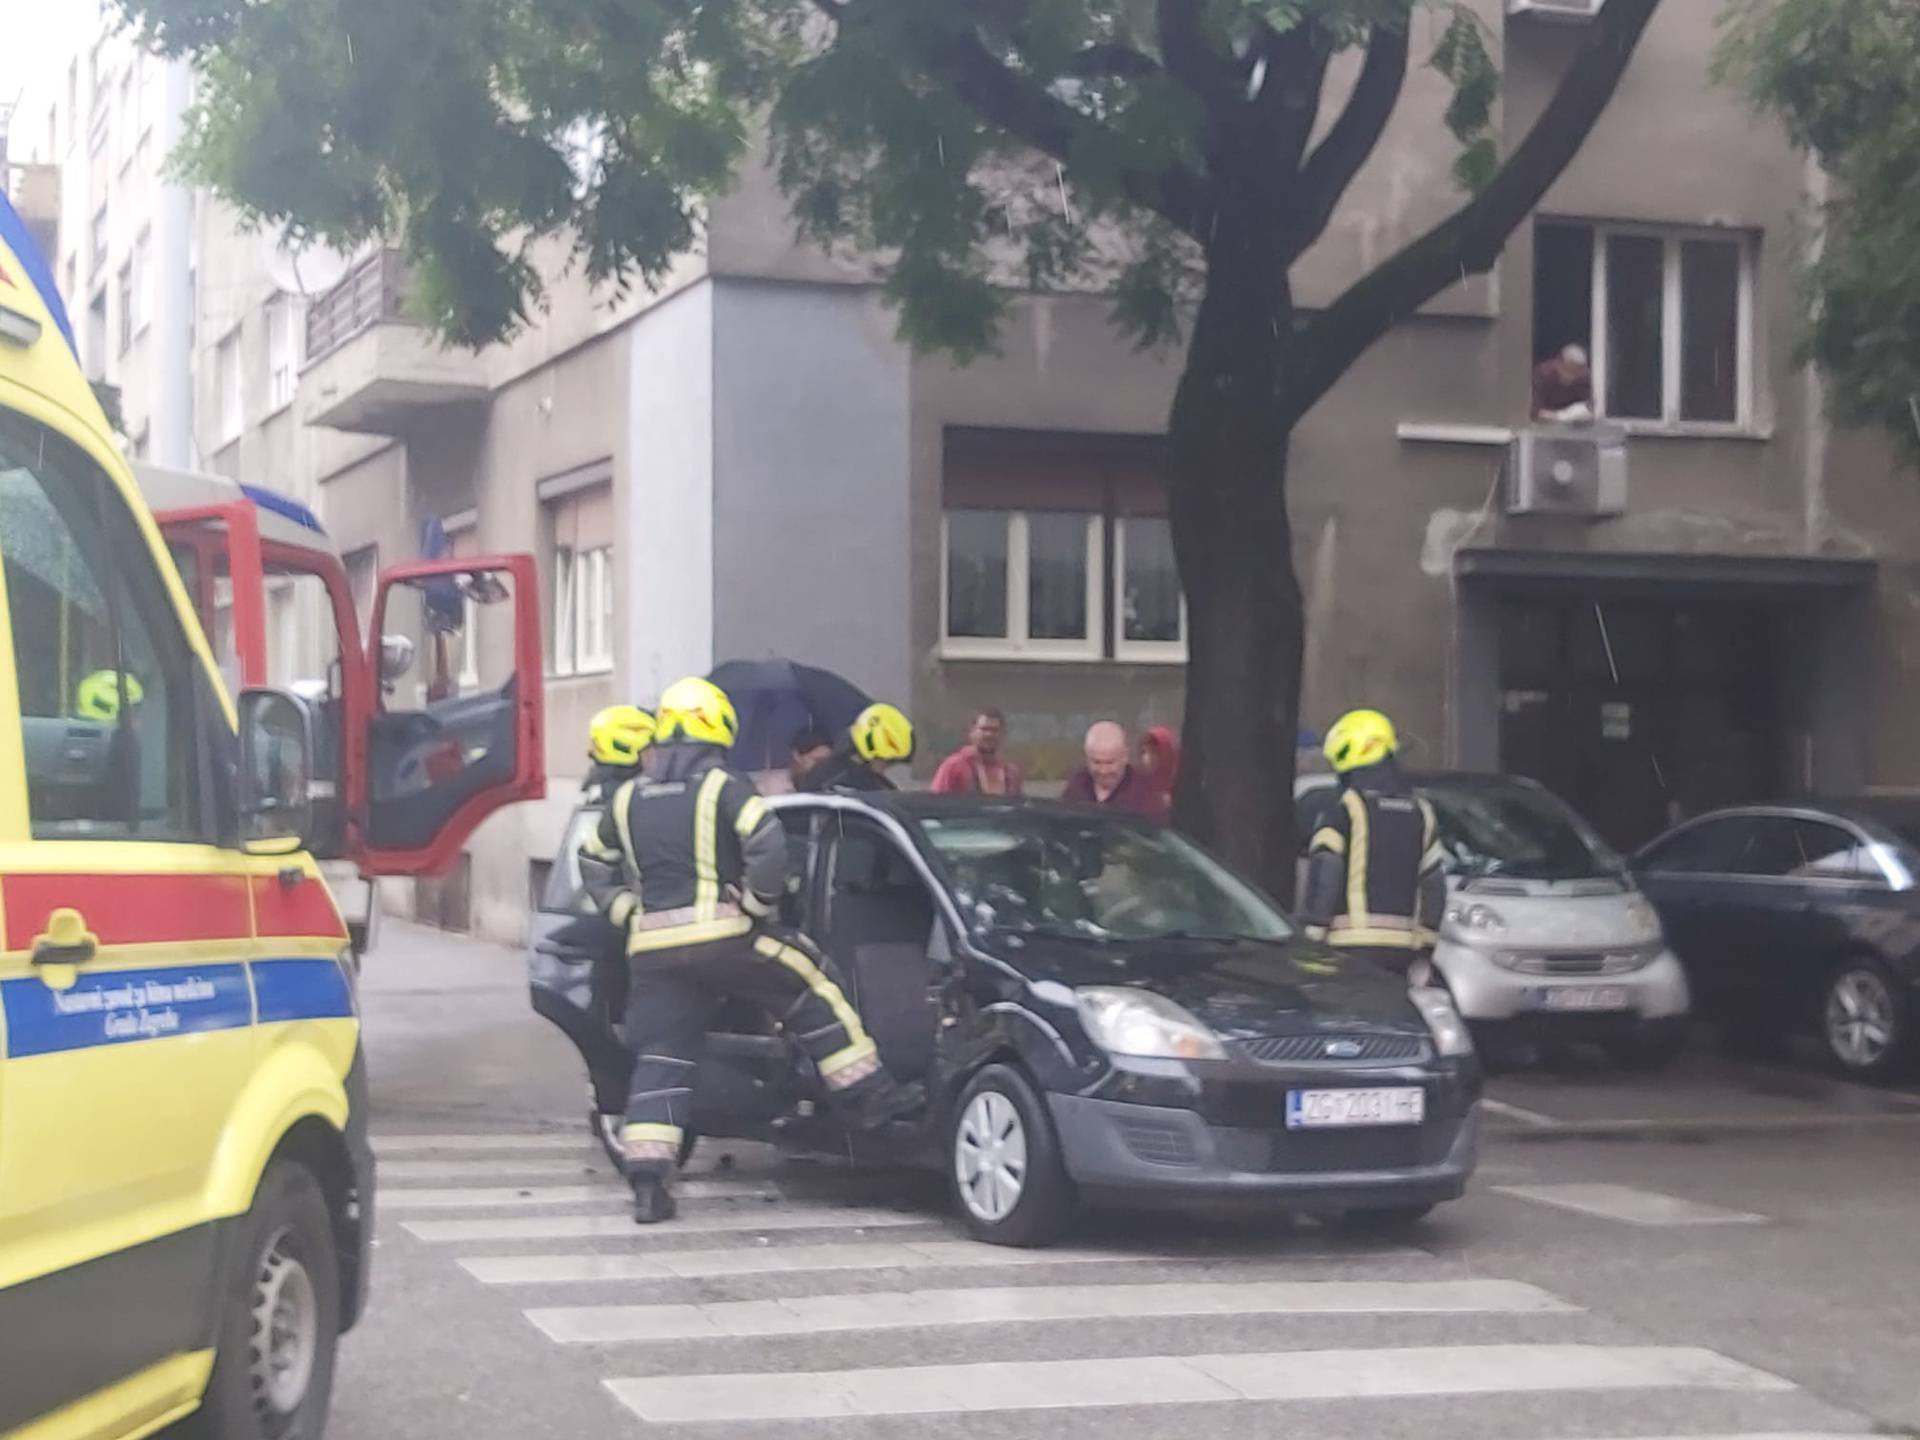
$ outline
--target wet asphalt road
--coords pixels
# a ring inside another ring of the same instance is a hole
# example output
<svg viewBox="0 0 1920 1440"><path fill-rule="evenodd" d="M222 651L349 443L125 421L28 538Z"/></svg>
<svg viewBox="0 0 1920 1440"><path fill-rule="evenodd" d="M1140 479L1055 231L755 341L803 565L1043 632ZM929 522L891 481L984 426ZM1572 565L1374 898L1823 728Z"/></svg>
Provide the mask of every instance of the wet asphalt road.
<svg viewBox="0 0 1920 1440"><path fill-rule="evenodd" d="M1403 1243L1358 1242L1305 1223L1230 1225L1128 1215L1090 1217L1055 1255L1006 1255L964 1242L937 1181L785 1161L758 1146L706 1147L688 1178L684 1225L643 1234L620 1222L620 1192L579 1125L582 1075L566 1043L527 1010L517 953L395 924L368 965L364 1001L383 1175L373 1310L343 1348L330 1440L660 1435L678 1437L1218 1437L1289 1433L1430 1440L1920 1433L1920 1096L1837 1086L1809 1070L1732 1068L1701 1057L1662 1077L1628 1079L1581 1068L1496 1079L1488 1145L1474 1190Z"/></svg>

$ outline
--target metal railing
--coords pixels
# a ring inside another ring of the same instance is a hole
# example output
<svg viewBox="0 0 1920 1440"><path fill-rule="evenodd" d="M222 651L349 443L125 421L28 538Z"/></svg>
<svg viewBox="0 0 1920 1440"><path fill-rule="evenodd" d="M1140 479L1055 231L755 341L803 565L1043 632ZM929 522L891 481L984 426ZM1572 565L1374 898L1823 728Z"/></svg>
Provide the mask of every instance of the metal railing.
<svg viewBox="0 0 1920 1440"><path fill-rule="evenodd" d="M404 256L397 250L382 248L356 263L337 285L309 305L306 317L306 356L309 362L321 358L379 322L406 321L405 304L410 278Z"/></svg>

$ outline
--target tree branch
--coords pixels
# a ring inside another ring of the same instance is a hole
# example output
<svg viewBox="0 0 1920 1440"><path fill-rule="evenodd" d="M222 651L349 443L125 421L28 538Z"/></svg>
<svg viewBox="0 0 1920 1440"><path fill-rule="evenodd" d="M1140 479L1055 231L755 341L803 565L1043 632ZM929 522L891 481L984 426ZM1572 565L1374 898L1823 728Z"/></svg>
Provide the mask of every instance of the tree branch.
<svg viewBox="0 0 1920 1440"><path fill-rule="evenodd" d="M1317 42L1315 25L1303 21L1282 34L1262 24L1261 40L1254 53L1266 64L1258 91L1250 97L1256 115L1270 128L1266 140L1276 163L1267 169L1279 176L1291 175L1310 140L1318 115L1329 55Z"/></svg>
<svg viewBox="0 0 1920 1440"><path fill-rule="evenodd" d="M1162 61L1166 70L1211 107L1228 99L1232 86L1231 70L1211 48L1204 33L1196 0L1156 0L1156 26Z"/></svg>
<svg viewBox="0 0 1920 1440"><path fill-rule="evenodd" d="M1001 62L969 31L948 29L931 38L922 58L929 74L951 86L956 97L1014 139L1065 164L1075 159L1076 152L1100 143L1102 127ZM1122 166L1118 176L1122 193L1131 204L1156 213L1187 235L1198 238L1204 229L1205 184L1199 176L1185 166L1172 165L1162 169Z"/></svg>
<svg viewBox="0 0 1920 1440"><path fill-rule="evenodd" d="M1489 272L1508 239L1580 150L1611 98L1660 0L1607 0L1559 87L1518 149L1479 196L1355 283L1307 326L1286 350L1280 400L1289 419L1297 420L1315 405L1370 345L1462 277Z"/></svg>
<svg viewBox="0 0 1920 1440"><path fill-rule="evenodd" d="M1410 39L1408 26L1375 25L1370 34L1364 61L1344 110L1301 169L1295 191L1303 201L1296 221L1283 242L1283 260L1288 265L1321 237L1357 173L1378 144L1400 97L1408 67Z"/></svg>

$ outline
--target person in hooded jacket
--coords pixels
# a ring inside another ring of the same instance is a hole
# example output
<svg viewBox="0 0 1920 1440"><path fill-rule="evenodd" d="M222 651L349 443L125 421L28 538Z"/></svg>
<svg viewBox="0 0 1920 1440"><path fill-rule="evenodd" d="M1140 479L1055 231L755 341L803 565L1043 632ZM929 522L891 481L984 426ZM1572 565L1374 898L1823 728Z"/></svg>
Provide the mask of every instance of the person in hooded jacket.
<svg viewBox="0 0 1920 1440"><path fill-rule="evenodd" d="M1299 911L1309 938L1322 939L1344 953L1359 954L1406 974L1412 984L1423 984L1430 975L1430 957L1446 902L1443 850L1438 841L1436 815L1428 802L1414 794L1397 761L1398 739L1390 720L1376 710L1356 710L1342 717L1327 733L1324 750L1340 781L1337 801L1327 807L1309 841L1307 871Z"/></svg>
<svg viewBox="0 0 1920 1440"><path fill-rule="evenodd" d="M737 997L765 1009L814 1065L830 1098L858 1128L874 1128L924 1105L919 1087L895 1084L831 962L802 937L770 923L787 886L788 856L783 827L749 781L725 768L725 755L737 739L738 721L729 697L705 679L690 678L671 685L659 701L655 737L642 773L614 791L600 824L581 846L583 880L609 922L625 933L630 982L624 1033L634 1060L621 1143L637 1223L658 1223L676 1214L670 1186L687 1129L696 1074L711 1016L722 1000Z"/></svg>

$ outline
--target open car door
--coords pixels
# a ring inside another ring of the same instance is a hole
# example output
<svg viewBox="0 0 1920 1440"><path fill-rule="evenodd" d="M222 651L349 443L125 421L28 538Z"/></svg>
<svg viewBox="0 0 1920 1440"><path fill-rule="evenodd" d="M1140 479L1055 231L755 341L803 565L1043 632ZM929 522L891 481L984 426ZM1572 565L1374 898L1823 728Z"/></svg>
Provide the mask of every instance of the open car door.
<svg viewBox="0 0 1920 1440"><path fill-rule="evenodd" d="M349 739L350 806L363 820L357 857L370 875L436 875L451 869L478 824L504 805L545 795L541 637L537 581L532 557L524 554L449 558L404 564L381 574L366 653L391 656L394 636L415 642L413 663L404 674L391 664L377 683L373 711Z"/></svg>

